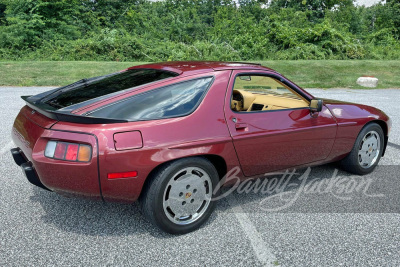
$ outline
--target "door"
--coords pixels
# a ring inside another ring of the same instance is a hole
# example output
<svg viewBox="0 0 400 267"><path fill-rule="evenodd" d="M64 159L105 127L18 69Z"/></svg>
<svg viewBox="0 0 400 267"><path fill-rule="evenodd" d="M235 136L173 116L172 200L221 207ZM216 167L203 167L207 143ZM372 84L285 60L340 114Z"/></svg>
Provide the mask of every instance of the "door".
<svg viewBox="0 0 400 267"><path fill-rule="evenodd" d="M225 104L225 113L228 126L241 167L246 176L252 176L289 168L325 159L329 155L335 139L337 124L329 110L324 105L321 112L311 113L309 107L310 98L298 88L287 80L275 73L255 71L239 71L233 71L229 84Z"/></svg>

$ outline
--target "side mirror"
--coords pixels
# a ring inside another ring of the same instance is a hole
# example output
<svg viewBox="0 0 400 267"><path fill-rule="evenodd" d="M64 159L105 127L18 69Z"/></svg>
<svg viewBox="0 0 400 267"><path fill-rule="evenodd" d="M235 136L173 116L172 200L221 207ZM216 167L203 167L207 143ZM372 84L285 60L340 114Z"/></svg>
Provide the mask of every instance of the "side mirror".
<svg viewBox="0 0 400 267"><path fill-rule="evenodd" d="M249 81L251 81L251 76L238 76L240 80Z"/></svg>
<svg viewBox="0 0 400 267"><path fill-rule="evenodd" d="M323 100L321 99L312 99L310 103L310 108L311 112L320 112L322 109L323 104Z"/></svg>

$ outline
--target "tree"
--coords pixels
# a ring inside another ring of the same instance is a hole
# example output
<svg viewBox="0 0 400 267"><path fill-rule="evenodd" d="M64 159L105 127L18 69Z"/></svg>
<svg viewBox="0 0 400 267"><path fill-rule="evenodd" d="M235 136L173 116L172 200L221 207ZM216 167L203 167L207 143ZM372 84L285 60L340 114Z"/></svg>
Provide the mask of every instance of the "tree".
<svg viewBox="0 0 400 267"><path fill-rule="evenodd" d="M270 8L292 8L296 10L303 11L311 11L315 17L320 18L324 17L326 11L336 7L352 6L354 1L352 0L272 0L270 4Z"/></svg>
<svg viewBox="0 0 400 267"><path fill-rule="evenodd" d="M377 4L373 20L373 22L376 27L381 30L382 29L388 28L392 29L394 36L398 39L400 39L400 0L387 0L385 4L384 1L381 1L381 4Z"/></svg>

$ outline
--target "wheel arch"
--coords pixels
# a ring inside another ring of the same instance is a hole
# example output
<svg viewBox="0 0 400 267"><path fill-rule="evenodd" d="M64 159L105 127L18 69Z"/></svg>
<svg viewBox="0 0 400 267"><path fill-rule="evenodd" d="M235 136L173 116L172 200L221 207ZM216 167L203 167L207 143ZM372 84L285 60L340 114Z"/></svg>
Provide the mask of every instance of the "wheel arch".
<svg viewBox="0 0 400 267"><path fill-rule="evenodd" d="M227 172L227 165L225 159L221 156L213 154L199 154L201 155L196 155L178 158L172 159L168 161L161 163L151 170L151 171L147 176L144 182L139 198L141 197L145 187L147 187L150 182L151 182L151 178L155 173L166 165L178 160L187 158L200 157L207 159L214 166L218 173L219 179L221 180Z"/></svg>
<svg viewBox="0 0 400 267"><path fill-rule="evenodd" d="M384 144L382 153L381 157L383 157L385 153L388 142L388 126L384 120L380 120L378 119L376 120L372 120L366 123L360 130L360 132L368 125L374 123L378 124L381 127L384 134Z"/></svg>

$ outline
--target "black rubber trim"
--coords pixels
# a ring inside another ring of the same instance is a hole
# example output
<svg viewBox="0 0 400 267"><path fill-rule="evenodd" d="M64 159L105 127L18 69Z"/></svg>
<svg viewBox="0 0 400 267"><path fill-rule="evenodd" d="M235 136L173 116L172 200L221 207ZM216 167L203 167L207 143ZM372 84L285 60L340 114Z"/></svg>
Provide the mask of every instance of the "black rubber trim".
<svg viewBox="0 0 400 267"><path fill-rule="evenodd" d="M20 148L13 148L10 150L14 160L17 165L20 166L24 163L28 162L27 161L23 155L23 154Z"/></svg>
<svg viewBox="0 0 400 267"><path fill-rule="evenodd" d="M22 162L21 167L26 177L30 183L46 190L51 191L51 190L44 186L39 179L37 174L31 162L29 161L24 163L23 164Z"/></svg>

